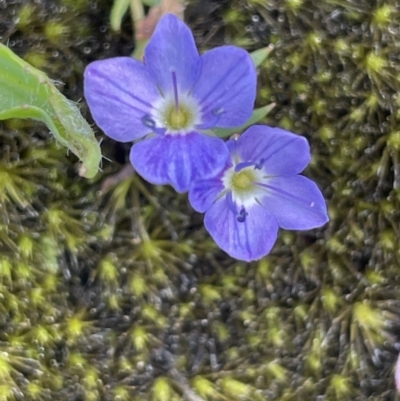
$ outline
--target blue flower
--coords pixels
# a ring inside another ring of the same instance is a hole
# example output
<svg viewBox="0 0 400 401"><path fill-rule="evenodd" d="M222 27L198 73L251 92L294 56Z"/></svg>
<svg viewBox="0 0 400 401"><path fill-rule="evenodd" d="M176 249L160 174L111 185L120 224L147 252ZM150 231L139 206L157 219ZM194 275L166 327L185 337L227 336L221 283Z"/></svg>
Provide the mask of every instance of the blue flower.
<svg viewBox="0 0 400 401"><path fill-rule="evenodd" d="M171 13L162 18L145 50L144 63L129 57L121 57L92 62L85 71L85 96L94 119L99 127L110 137L121 142L129 142L146 137L132 146L130 157L131 162L136 171L152 184L170 184L179 192L186 192L194 179L213 177L223 168L228 157L227 145L220 139L209 135L209 130L215 127L229 128L239 126L248 120L252 114L256 92L256 70L250 56L242 49L232 46L224 46L210 50L200 56L196 48L194 38L188 27Z"/></svg>
<svg viewBox="0 0 400 401"><path fill-rule="evenodd" d="M233 257L246 261L257 260L269 253L276 240L279 227L286 229L305 230L321 226L328 221L327 209L323 196L314 182L304 176L298 175L310 162L310 149L306 139L278 128L257 125L250 128L236 140L226 142L230 152L230 158L224 170L214 178L195 181L189 191L189 200L194 209L205 214L205 227L221 249Z"/></svg>

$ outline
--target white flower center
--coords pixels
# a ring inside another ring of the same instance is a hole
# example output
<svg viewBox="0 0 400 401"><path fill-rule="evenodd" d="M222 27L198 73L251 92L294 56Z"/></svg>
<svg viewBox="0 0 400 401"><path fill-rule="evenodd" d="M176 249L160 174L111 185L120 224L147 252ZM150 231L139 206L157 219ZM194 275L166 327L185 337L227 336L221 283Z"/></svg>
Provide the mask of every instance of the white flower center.
<svg viewBox="0 0 400 401"><path fill-rule="evenodd" d="M232 200L237 206L246 208L247 209L257 203L258 203L257 198L261 197L265 193L265 189L255 184L265 182L265 178L261 170L257 169L253 166L246 167L237 172L235 170L235 166L234 166L226 171L222 179L224 187L232 191Z"/></svg>
<svg viewBox="0 0 400 401"><path fill-rule="evenodd" d="M155 106L151 114L157 127L162 127L167 129L166 134L186 133L194 130L196 125L200 124L201 121L199 109L197 102L191 97L186 95L180 94L179 99L179 104L175 104L174 95L167 98L161 98Z"/></svg>

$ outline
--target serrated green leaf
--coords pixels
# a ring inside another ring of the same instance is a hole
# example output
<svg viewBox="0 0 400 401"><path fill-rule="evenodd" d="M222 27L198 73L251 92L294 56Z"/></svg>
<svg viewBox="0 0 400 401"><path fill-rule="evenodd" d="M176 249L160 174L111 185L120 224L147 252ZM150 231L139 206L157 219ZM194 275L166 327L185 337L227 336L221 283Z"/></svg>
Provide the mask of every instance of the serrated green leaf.
<svg viewBox="0 0 400 401"><path fill-rule="evenodd" d="M92 179L97 173L101 159L100 147L88 123L83 118L76 104L65 97L61 94L47 75L25 62L4 45L0 44L0 120L14 118L27 119L34 119L45 123L58 141L72 151L81 161L80 175Z"/></svg>

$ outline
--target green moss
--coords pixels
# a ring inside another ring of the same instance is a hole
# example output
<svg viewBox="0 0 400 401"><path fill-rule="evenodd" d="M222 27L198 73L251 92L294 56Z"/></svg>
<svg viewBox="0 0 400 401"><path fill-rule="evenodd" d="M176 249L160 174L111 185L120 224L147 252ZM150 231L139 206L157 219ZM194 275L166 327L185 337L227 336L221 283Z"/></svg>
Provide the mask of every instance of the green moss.
<svg viewBox="0 0 400 401"><path fill-rule="evenodd" d="M58 399L172 400L187 399L179 380L171 375L172 364L190 388L206 400L266 400L363 399L389 391L395 354L390 349L398 333L398 209L398 130L400 80L395 57L400 34L392 26L399 16L394 0L374 7L367 1L236 1L207 8L204 2L198 11L186 10L202 51L225 42L239 43L251 50L274 43L275 48L260 68L258 102L276 102L267 122L308 137L313 159L304 174L316 180L327 199L331 221L326 228L304 232L282 231L270 256L252 264L238 263L219 250L202 227L202 217L191 210L185 196L178 196L168 187L153 187L134 175L103 189L104 180L122 169L113 159L124 150L110 141L104 141L105 160L102 174L90 183L77 177L74 158L56 146L45 128L28 121L11 121L0 126L0 317L2 332L0 351L1 396L13 401L18 390L29 400ZM21 54L32 63L51 72L52 79L64 82L63 92L75 100L82 98L82 70L90 60L120 55L122 38L132 36L123 25L121 35L112 36L99 30L109 9L107 1L91 2L60 0L56 9L39 2L35 7L7 6L8 17L20 18L9 42L16 40ZM375 349L383 356L379 367L376 363ZM171 352L171 358L157 357L165 351Z"/></svg>
<svg viewBox="0 0 400 401"><path fill-rule="evenodd" d="M90 2L87 0L61 0L61 3L70 9L74 12L82 12L80 13L87 11L87 10L90 6Z"/></svg>
<svg viewBox="0 0 400 401"><path fill-rule="evenodd" d="M374 11L372 15L373 19L373 23L384 28L386 28L389 23L393 20L394 14L394 10L392 5L390 4L383 4Z"/></svg>
<svg viewBox="0 0 400 401"><path fill-rule="evenodd" d="M252 392L251 386L239 381L228 377L226 377L221 380L220 386L223 393L231 399L237 400L242 399L248 399Z"/></svg>
<svg viewBox="0 0 400 401"><path fill-rule="evenodd" d="M41 53L33 51L29 51L24 55L24 60L36 68L42 70L46 68L49 62L48 57L45 53Z"/></svg>
<svg viewBox="0 0 400 401"><path fill-rule="evenodd" d="M20 9L18 13L17 22L17 27L22 30L24 30L28 28L33 22L34 24L35 16L36 12L37 14L37 9L35 5L29 4L24 4Z"/></svg>
<svg viewBox="0 0 400 401"><path fill-rule="evenodd" d="M290 11L291 11L295 13L303 6L304 2L304 0L286 0L285 3L287 4L285 4L289 12Z"/></svg>
<svg viewBox="0 0 400 401"><path fill-rule="evenodd" d="M172 396L174 392L169 382L165 378L159 377L155 382L152 390L153 394L153 400L156 401L168 401L172 399Z"/></svg>
<svg viewBox="0 0 400 401"><path fill-rule="evenodd" d="M44 26L44 34L47 39L51 42L56 43L60 43L65 37L68 33L68 27L62 23L58 21L48 21Z"/></svg>

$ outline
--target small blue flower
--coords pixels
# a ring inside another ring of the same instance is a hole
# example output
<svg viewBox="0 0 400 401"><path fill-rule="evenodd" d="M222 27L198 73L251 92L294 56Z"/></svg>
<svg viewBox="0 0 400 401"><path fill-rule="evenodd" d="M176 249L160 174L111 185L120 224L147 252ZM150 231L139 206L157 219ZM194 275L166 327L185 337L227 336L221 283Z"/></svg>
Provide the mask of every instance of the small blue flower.
<svg viewBox="0 0 400 401"><path fill-rule="evenodd" d="M129 142L145 137L145 139L133 145L130 156L133 167L148 181L155 184L170 184L179 192L186 192L194 179L213 177L223 168L229 155L223 140L203 133L215 127L228 128L240 126L248 120L252 114L256 92L256 70L250 56L242 49L232 46L224 46L211 50L200 56L196 48L193 36L188 27L175 16L168 14L162 18L145 50L145 63L126 56L93 62L85 70L85 96L95 121L107 136L122 142Z"/></svg>
<svg viewBox="0 0 400 401"><path fill-rule="evenodd" d="M321 226L328 221L326 204L321 192L313 181L299 174L310 162L310 149L306 139L278 128L257 125L250 128L236 140L226 142L230 152L230 158L224 170L215 178L195 181L189 191L189 200L194 209L205 214L205 227L221 249L233 257L246 261L257 260L269 253L276 240L279 227L286 229L305 230Z"/></svg>

